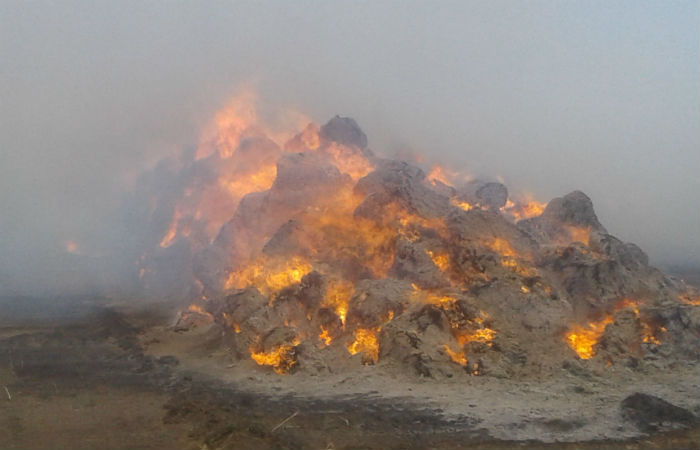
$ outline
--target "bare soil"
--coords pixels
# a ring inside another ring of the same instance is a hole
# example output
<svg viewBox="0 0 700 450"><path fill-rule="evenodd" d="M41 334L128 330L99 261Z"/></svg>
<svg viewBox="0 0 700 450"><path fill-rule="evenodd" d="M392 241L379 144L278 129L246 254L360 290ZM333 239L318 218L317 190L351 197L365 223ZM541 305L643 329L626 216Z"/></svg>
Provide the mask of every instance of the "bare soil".
<svg viewBox="0 0 700 450"><path fill-rule="evenodd" d="M172 331L161 312L125 312L96 308L87 314L59 324L6 324L0 331L0 449L60 448L94 448L117 449L142 448L244 448L248 449L359 448L620 448L633 449L700 447L700 426L646 435L620 417L619 402L629 392L650 392L698 414L697 367L679 368L677 372L644 377L616 374L607 379L588 379L565 373L557 380L508 380L474 376L468 384L443 380L385 377L370 369L321 377L298 374L281 376L250 363L232 364L211 329L204 327L183 332Z"/></svg>

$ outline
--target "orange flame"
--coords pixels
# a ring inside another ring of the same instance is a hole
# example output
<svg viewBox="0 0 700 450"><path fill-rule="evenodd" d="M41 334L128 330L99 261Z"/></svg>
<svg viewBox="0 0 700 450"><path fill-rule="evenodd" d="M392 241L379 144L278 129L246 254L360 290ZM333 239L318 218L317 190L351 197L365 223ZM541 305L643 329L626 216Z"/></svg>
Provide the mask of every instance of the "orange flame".
<svg viewBox="0 0 700 450"><path fill-rule="evenodd" d="M466 355L463 350L459 352L455 352L447 345L443 345L444 349L450 357L452 361L462 366L466 366L468 362Z"/></svg>
<svg viewBox="0 0 700 450"><path fill-rule="evenodd" d="M486 327L467 333L461 333L457 335L457 339L460 345L465 345L470 342L479 342L488 344L489 346L492 345L492 341L497 332L492 329Z"/></svg>
<svg viewBox="0 0 700 450"><path fill-rule="evenodd" d="M259 365L271 366L276 373L281 374L287 374L297 362L294 358L295 347L300 343L298 338L296 338L292 343L280 345L269 352L255 352L251 347L250 352L251 358Z"/></svg>
<svg viewBox="0 0 700 450"><path fill-rule="evenodd" d="M331 281L328 286L324 300L323 306L332 307L335 311L344 327L350 297L355 287L351 283L344 281Z"/></svg>
<svg viewBox="0 0 700 450"><path fill-rule="evenodd" d="M576 352L581 359L589 359L595 355L595 346L603 333L607 325L613 323L613 316L605 316L602 320L594 322L589 322L586 326L574 325L566 336L566 341L571 348Z"/></svg>
<svg viewBox="0 0 700 450"><path fill-rule="evenodd" d="M454 197L450 199L450 203L454 206L458 207L466 211L472 210L475 206L465 201L458 200L458 199Z"/></svg>
<svg viewBox="0 0 700 450"><path fill-rule="evenodd" d="M240 289L250 285L254 286L264 295L269 296L292 284L299 283L304 275L308 274L312 270L312 266L304 259L297 257L292 257L288 260L280 261L271 260L265 257L261 258L239 270L231 273L228 278L225 284L225 289Z"/></svg>
<svg viewBox="0 0 700 450"><path fill-rule="evenodd" d="M359 328L355 330L354 337L354 341L346 347L351 355L362 353L374 363L378 362L379 349L379 345L377 337L377 333L381 330L381 326L375 329Z"/></svg>
<svg viewBox="0 0 700 450"><path fill-rule="evenodd" d="M450 266L449 259L449 255L446 253L442 253L434 252L426 249L426 252L430 257L433 262L441 271L445 272L449 270Z"/></svg>

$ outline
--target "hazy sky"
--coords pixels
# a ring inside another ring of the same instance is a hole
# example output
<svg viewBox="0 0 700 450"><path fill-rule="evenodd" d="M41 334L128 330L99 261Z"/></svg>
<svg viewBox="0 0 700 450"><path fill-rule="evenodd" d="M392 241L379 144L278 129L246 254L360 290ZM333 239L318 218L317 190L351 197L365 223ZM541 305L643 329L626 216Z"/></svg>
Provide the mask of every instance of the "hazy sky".
<svg viewBox="0 0 700 450"><path fill-rule="evenodd" d="M383 154L410 150L478 175L502 176L511 190L530 191L543 201L579 188L593 199L599 218L613 235L640 244L656 263L700 260L700 124L698 1L612 1L300 2L18 2L0 1L0 267L25 265L27 271L50 248L70 236L96 240L108 227L126 181L164 155L195 145L202 126L231 96L241 83L256 83L262 99L272 104L294 105L321 123L336 114L353 116L369 136L371 147Z"/></svg>

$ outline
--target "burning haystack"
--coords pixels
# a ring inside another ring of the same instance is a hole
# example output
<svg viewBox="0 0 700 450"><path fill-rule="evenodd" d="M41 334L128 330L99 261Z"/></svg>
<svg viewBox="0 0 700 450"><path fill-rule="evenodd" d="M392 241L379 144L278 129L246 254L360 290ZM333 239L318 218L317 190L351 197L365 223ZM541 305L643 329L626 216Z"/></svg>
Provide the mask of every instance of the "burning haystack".
<svg viewBox="0 0 700 450"><path fill-rule="evenodd" d="M196 300L180 321L180 328L210 320L223 332L233 360L285 374L296 371L333 372L365 364L429 377L545 375L559 369L606 371L622 365L638 370L682 364L700 358L700 300L697 291L649 266L647 257L640 248L611 236L597 219L591 200L581 192L572 192L545 205L523 197L511 198L504 184L469 179L436 166L429 174L408 162L379 158L369 148L366 136L351 118L336 117L320 127L312 123L281 145L258 124L256 113L248 104L239 104L219 115L214 131L201 143L194 156L175 171L183 187L158 206L169 217L153 250L142 255L139 275L144 285L170 283Z"/></svg>

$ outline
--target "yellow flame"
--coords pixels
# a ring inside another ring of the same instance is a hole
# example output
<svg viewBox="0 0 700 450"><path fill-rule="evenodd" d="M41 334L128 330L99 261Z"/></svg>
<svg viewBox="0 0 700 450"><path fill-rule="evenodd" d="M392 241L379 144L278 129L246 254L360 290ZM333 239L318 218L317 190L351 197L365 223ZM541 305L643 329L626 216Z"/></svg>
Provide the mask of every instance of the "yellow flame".
<svg viewBox="0 0 700 450"><path fill-rule="evenodd" d="M479 342L488 344L489 346L492 345L492 341L496 334L497 334L495 330L485 327L474 331L465 333L461 332L456 336L458 342L463 346L470 342Z"/></svg>
<svg viewBox="0 0 700 450"><path fill-rule="evenodd" d="M377 337L377 333L381 330L381 326L375 329L359 328L355 330L354 336L354 340L347 348L350 354L362 353L375 363L378 361L379 345Z"/></svg>
<svg viewBox="0 0 700 450"><path fill-rule="evenodd" d="M260 292L268 296L288 286L300 282L303 277L310 272L313 268L307 261L299 257L291 257L289 260L275 261L262 257L261 258L239 270L231 273L228 278L225 284L225 289L239 289L251 285L257 287Z"/></svg>
<svg viewBox="0 0 700 450"><path fill-rule="evenodd" d="M197 160L207 157L217 151L222 159L231 157L241 140L246 130L258 123L258 117L256 105L257 96L255 90L247 88L242 90L229 102L228 106L217 112L213 122L205 132L196 151L195 156Z"/></svg>
<svg viewBox="0 0 700 450"><path fill-rule="evenodd" d="M586 326L574 325L566 335L566 341L571 348L576 352L581 359L589 359L595 355L595 346L603 333L607 325L613 323L613 316L605 316L602 320L595 322L589 322Z"/></svg>
<svg viewBox="0 0 700 450"><path fill-rule="evenodd" d="M454 206L458 207L466 211L472 210L475 206L465 201L461 201L454 197L450 199L450 203Z"/></svg>
<svg viewBox="0 0 700 450"><path fill-rule="evenodd" d="M320 334L319 335L319 339L322 343L322 344L326 346L330 345L332 341L332 337L330 335L328 330L322 327L321 330L322 330Z"/></svg>
<svg viewBox="0 0 700 450"><path fill-rule="evenodd" d="M349 282L341 280L334 280L328 284L324 300L322 304L323 306L333 308L340 319L343 326L344 326L348 308L349 301L355 287Z"/></svg>
<svg viewBox="0 0 700 450"><path fill-rule="evenodd" d="M251 357L258 365L264 365L271 366L276 373L281 374L287 374L296 363L296 361L293 357L294 350L297 345L299 345L299 339L295 338L293 342L289 344L284 344L268 352L255 352L251 347L250 351Z"/></svg>
<svg viewBox="0 0 700 450"><path fill-rule="evenodd" d="M450 261L448 253L439 253L428 250L425 251L430 257L433 262L440 270L444 272L449 270L450 266Z"/></svg>

